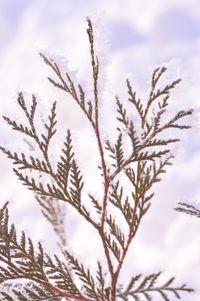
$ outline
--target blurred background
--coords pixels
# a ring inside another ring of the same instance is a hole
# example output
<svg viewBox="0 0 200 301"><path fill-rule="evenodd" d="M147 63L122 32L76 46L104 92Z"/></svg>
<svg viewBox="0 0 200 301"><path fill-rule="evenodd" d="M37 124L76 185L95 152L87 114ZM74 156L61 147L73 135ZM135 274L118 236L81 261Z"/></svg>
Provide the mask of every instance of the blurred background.
<svg viewBox="0 0 200 301"><path fill-rule="evenodd" d="M127 281L133 275L140 273L146 274L163 271L165 280L172 276L177 276L177 284L186 283L196 289L196 293L184 296L183 300L198 301L200 294L200 220L174 211L178 201L189 201L199 206L200 198L200 120L199 116L200 86L200 0L106 0L78 0L74 1L64 0L51 1L47 0L0 0L0 113L23 121L23 115L16 104L17 92L23 91L28 102L32 93L38 97L40 110L38 121L47 113L53 100L58 100L58 109L60 138L52 151L52 159L56 158L57 152L62 142L62 130L73 127L79 162L88 181L88 190L99 189L98 177L87 175L98 159L93 150L93 138L80 112L67 96L49 85L47 77L52 73L44 64L37 53L42 52L56 60L62 68L67 68L73 76L89 90L91 89L90 66L86 28L86 17L90 17L95 24L96 46L102 68L100 83L102 107L106 109L103 117L104 124L102 135L106 138L116 125L112 120L114 105L114 98L116 94L123 98L127 98L125 80L128 76L141 97L145 97L148 90L152 71L155 67L164 65L168 67L168 81L181 77L183 81L172 95L172 109L179 109L195 108L194 117L188 121L194 128L185 134L181 133L182 142L177 148L174 164L163 177L163 181L155 186L155 195L150 211L143 221L124 266L122 281ZM44 219L31 193L13 175L11 162L0 153L0 188L1 194L0 205L9 200L11 217L19 230L23 229L36 240L41 240L52 252L57 251L54 240L55 236L48 223ZM92 243L95 233L86 225L79 222L76 214L67 207L66 220L67 239L73 251L91 266L98 256L99 244ZM21 151L29 147L21 135L17 135L0 119L0 144Z"/></svg>

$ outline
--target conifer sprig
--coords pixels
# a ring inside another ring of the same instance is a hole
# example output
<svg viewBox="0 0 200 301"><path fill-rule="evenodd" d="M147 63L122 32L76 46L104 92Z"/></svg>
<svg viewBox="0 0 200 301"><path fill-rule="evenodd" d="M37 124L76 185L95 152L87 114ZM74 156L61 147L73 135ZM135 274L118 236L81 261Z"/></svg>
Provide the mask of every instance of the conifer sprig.
<svg viewBox="0 0 200 301"><path fill-rule="evenodd" d="M195 216L200 218L200 210L197 208L198 207L192 204L181 202L179 202L178 205L179 206L175 208L175 210L181 212L186 213L186 214Z"/></svg>
<svg viewBox="0 0 200 301"><path fill-rule="evenodd" d="M55 126L57 121L55 120L56 116L56 102L53 103L50 113L48 117L49 122L43 124L47 133L38 134L35 124L34 115L35 117L35 109L37 105L37 101L34 96L30 112L28 109L22 93L19 93L18 102L22 108L28 120L30 128L25 127L23 124L18 125L17 123L9 118L4 116L4 118L13 129L31 137L38 147L43 157L43 160L33 156L29 156L29 158L23 153L19 156L15 151L14 153L0 146L0 148L13 162L13 163L19 167L12 169L21 182L31 190L43 196L64 201L69 203L78 210L78 212L86 218L86 220L95 225L95 223L90 219L89 214L84 207L80 203L83 184L79 169L74 158L74 153L72 150L72 146L71 131L67 131L66 141L62 150L63 155L61 155L60 159L57 163L57 171L54 170L49 158L49 146L52 138L56 131ZM49 174L49 183L44 185L42 182L26 175L25 175L20 171L24 169L39 171L39 174Z"/></svg>
<svg viewBox="0 0 200 301"><path fill-rule="evenodd" d="M85 95L85 93L81 85L79 83L77 89L72 79L68 73L65 73L65 76L62 74L58 66L54 60L52 59L48 59L44 54L40 53L40 55L44 61L52 70L58 78L60 82L60 83L55 81L55 80L50 77L48 77L49 82L55 86L55 87L60 89L71 95L71 96L77 103L88 119L91 123L94 128L95 126L93 114L93 106L90 100L86 102Z"/></svg>
<svg viewBox="0 0 200 301"><path fill-rule="evenodd" d="M8 300L22 300L26 301L39 300L46 300L47 298L58 297L64 297L78 300L89 301L90 299L81 294L75 283L70 271L66 264L59 259L56 255L52 258L44 252L43 248L41 243L38 243L37 249L33 244L32 240L26 236L24 231L18 239L14 225L9 226L8 202L0 210L0 261L4 264L0 266L0 285L7 281L18 279L24 279L31 281L31 285L24 287L23 291L16 288L12 289L12 295L14 295L16 299L10 299L6 293L2 292L0 294ZM82 272L82 274L77 272L77 260L75 259L68 252L68 258L73 261L72 269L81 280L85 277L91 280L91 285L94 285L94 281L88 270L86 273L83 266L78 265ZM102 300L97 293L96 293L96 299ZM89 295L87 290L85 295Z"/></svg>
<svg viewBox="0 0 200 301"><path fill-rule="evenodd" d="M85 193L84 189L85 181L75 155L71 131L67 130L63 146L60 152L60 156L56 163L51 162L51 145L56 133L57 116L56 111L56 102L53 103L43 130L38 130L35 120L36 110L38 106L36 97L32 95L32 102L29 109L22 93L19 93L17 100L28 122L28 126L4 116L4 120L15 130L23 134L34 142L40 156L21 154L1 146L0 148L15 165L14 171L21 182L36 194L36 198L46 219L50 222L59 239L59 243L64 262L57 256L51 257L44 252L41 244L36 248L30 239L23 233L19 242L13 225L9 231L7 203L0 211L1 240L0 259L0 269L3 284L12 279L24 278L30 280L32 284L24 285L23 292L17 286L10 289L18 300L42 300L60 297L83 301L115 301L117 297L127 300L130 296L139 301L141 295L148 300L152 300L151 293L157 293L162 300L169 301L167 292L171 292L176 298L180 298L180 291L192 292L187 286L173 287L173 278L162 286L155 286L159 273L145 277L135 290L134 283L142 279L140 275L132 279L127 289L118 289L118 283L122 267L128 251L144 216L149 209L154 194L152 190L154 184L160 181L161 175L171 163L172 157L170 147L173 143L178 143L179 139L173 136L167 138L162 136L163 132L170 129L189 129L190 125L179 123L182 119L192 114L192 110L180 111L165 121L163 117L168 109L171 90L179 83L180 79L175 80L161 88L157 85L166 71L166 67L157 68L152 75L149 97L144 101L137 96L129 80L126 81L128 98L139 119L139 124L130 116L134 116L116 96L117 116L118 123L116 141L112 143L109 139L104 141L100 126L101 120L99 113L99 96L98 83L100 66L95 47L94 29L91 20L87 19L87 30L91 63L93 87L93 99L87 100L87 95L82 86L74 80L68 72L62 72L57 63L44 55L40 54L46 65L50 67L57 79L49 78L50 83L72 97L88 120L95 137L100 161L100 167L102 178L102 198ZM61 207L56 205L61 201L69 204L94 227L101 240L105 258L97 262L97 269L94 273L83 265L80 260L70 253L67 248L64 225L60 217L62 211ZM84 206L86 197L96 211L98 219L92 217L91 211ZM126 229L120 225L118 218L113 214L112 209L122 215ZM119 175L125 178L129 183L128 187L121 184ZM5 300L13 301L5 290L1 294ZM127 150L124 142L128 137L131 146ZM107 152L112 160L111 165L106 159ZM102 264L106 263L107 272ZM35 171L29 176L28 171ZM77 285L77 280L82 286Z"/></svg>
<svg viewBox="0 0 200 301"><path fill-rule="evenodd" d="M152 274L142 278L142 275L140 274L132 278L126 289L123 291L119 290L117 296L123 300L125 301L129 300L129 297L131 297L136 301L140 301L142 296L144 297L144 300L148 301L152 301L154 296L158 296L162 298L162 300L168 301L172 300L170 296L175 297L179 299L181 298L181 292L192 292L193 290L186 287L186 285L176 286L174 283L175 278L173 277L171 278L166 282L162 285L158 286L156 285L159 278L161 274L161 272L157 272L159 273Z"/></svg>

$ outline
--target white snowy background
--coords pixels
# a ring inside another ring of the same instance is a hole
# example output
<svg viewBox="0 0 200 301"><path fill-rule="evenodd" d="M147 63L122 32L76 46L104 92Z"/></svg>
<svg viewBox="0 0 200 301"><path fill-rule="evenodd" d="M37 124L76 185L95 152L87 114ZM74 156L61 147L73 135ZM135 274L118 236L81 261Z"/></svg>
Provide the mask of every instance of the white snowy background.
<svg viewBox="0 0 200 301"><path fill-rule="evenodd" d="M133 275L140 273L147 274L160 271L164 272L164 279L177 275L177 284L185 283L196 289L196 293L183 295L183 301L200 301L200 220L174 211L178 201L200 202L200 120L198 116L200 105L200 0L100 0L78 0L74 1L64 0L51 1L47 0L0 0L0 113L19 119L23 117L16 103L17 91L24 91L28 102L33 92L39 97L41 117L47 113L52 101L57 100L60 119L58 126L61 131L73 126L77 152L83 152L78 157L83 171L89 168L91 175L88 190L95 191L98 186L92 166L94 154L92 133L88 133L87 124L71 99L48 84L46 77L51 74L49 69L45 67L38 54L40 51L67 58L67 65L74 76L89 87L91 79L87 79L90 72L85 18L90 16L100 30L97 39L98 53L107 73L102 74L101 88L107 90L102 93L102 101L107 113L104 120L103 135L107 135L114 125L111 118L109 124L109 114L113 116L114 95L126 96L125 77L130 77L139 93L144 96L149 84L152 70L159 65L167 65L169 69L169 81L182 76L183 81L172 97L172 107L176 109L195 108L196 112L190 122L194 128L185 135L180 134L184 140L177 150L177 158L164 176L162 182L155 187L156 194L149 212L143 221L124 265L122 280L127 281ZM0 205L9 200L11 217L19 230L23 229L37 240L41 240L48 249L56 251L54 234L42 216L31 194L13 175L11 162L1 154L0 159ZM91 266L102 256L95 234L87 225L78 222L76 214L68 208L66 221L67 237L73 251ZM21 136L15 133L0 119L0 144L23 150L24 142ZM56 157L57 150L64 136L61 136L53 151Z"/></svg>

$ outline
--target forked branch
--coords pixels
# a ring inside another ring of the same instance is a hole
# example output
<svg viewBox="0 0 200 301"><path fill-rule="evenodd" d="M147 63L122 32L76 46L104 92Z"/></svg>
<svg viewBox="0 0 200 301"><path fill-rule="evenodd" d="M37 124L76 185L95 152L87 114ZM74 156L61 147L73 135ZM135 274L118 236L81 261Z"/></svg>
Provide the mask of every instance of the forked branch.
<svg viewBox="0 0 200 301"><path fill-rule="evenodd" d="M60 156L56 164L51 162L51 145L56 133L57 116L56 111L57 102L53 103L43 130L38 131L35 114L38 105L36 97L32 95L32 102L29 109L22 93L19 93L17 101L28 122L28 126L17 122L4 115L4 120L15 130L22 133L27 139L31 139L34 144L33 150L39 150L40 155L29 155L9 150L1 146L0 148L15 165L14 172L22 183L35 193L43 214L53 227L60 240L61 253L65 256L63 262L57 255L51 257L44 252L41 243L36 249L31 240L23 233L18 240L14 225L9 228L7 203L0 211L0 263L0 277L2 285L10 280L23 278L31 281L32 285L26 284L22 293L19 287L10 288L18 300L31 301L57 297L85 301L115 301L117 297L127 300L130 296L137 301L143 296L149 301L152 300L151 294L157 293L163 300L169 300L168 292L179 298L182 291L193 292L184 285L177 287L173 285L173 278L162 286L154 286L160 273L150 275L144 278L137 288L133 288L135 282L141 280L141 275L133 277L128 287L124 290L118 286L120 274L128 251L144 216L148 211L154 195L152 191L153 185L161 180L161 174L165 172L173 157L171 153L171 145L180 141L170 130L177 129L190 129L190 125L178 123L192 114L192 110L183 110L170 117L168 121L164 121L163 117L169 106L170 93L181 80L174 80L160 89L158 83L167 69L166 67L158 68L153 72L150 91L148 99L144 101L138 98L129 80L127 80L128 100L132 105L132 109L136 111L139 121L139 127L131 116L134 116L116 96L117 114L116 118L119 124L115 142L104 141L100 128L98 79L100 66L95 50L93 26L91 20L87 19L87 31L92 71L93 91L93 100L87 100L87 94L81 85L76 83L68 72L63 73L56 62L42 54L40 55L46 64L50 67L57 79L48 78L51 84L71 96L88 120L96 140L96 146L100 160L100 168L102 175L102 199L94 197L91 193L87 197L92 207L91 212L85 204L84 195L85 180L74 151L73 142L71 131L67 130ZM63 224L59 217L60 208L54 205L61 200L71 205L95 230L101 241L104 254L102 262L97 261L95 273L83 265L67 248ZM194 214L194 208L180 204L179 211L185 206L187 213ZM14 301L4 290L0 295L6 301ZM124 225L122 226L115 211L122 216ZM98 222L92 215L92 208L99 217ZM121 177L129 181L127 186L121 183ZM162 133L168 130L168 138L162 137ZM128 139L130 143L127 148L124 142ZM33 171L30 177L25 171ZM106 261L106 271L102 265ZM110 160L106 160L108 153Z"/></svg>

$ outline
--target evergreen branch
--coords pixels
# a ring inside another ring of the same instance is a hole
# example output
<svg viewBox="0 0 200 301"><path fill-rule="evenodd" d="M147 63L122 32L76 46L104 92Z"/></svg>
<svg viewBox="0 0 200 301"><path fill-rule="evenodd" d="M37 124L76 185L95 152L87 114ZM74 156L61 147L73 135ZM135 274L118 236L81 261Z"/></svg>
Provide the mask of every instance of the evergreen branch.
<svg viewBox="0 0 200 301"><path fill-rule="evenodd" d="M180 125L176 123L175 122L184 117L187 116L191 115L193 112L193 110L192 109L185 111L183 110L179 111L172 119L160 128L158 129L154 135L154 137L156 133L157 134L162 131L168 128L172 128L185 129L190 129L191 127L192 126L184 125Z"/></svg>
<svg viewBox="0 0 200 301"><path fill-rule="evenodd" d="M117 281L123 262L133 238L135 235L141 222L142 217L146 214L150 206L149 202L155 194L153 193L146 195L147 192L151 187L154 181L156 182L157 176L163 171L161 167L157 171L155 166L155 162L153 162L154 170L152 180L149 174L150 169L148 167L145 172L145 166L146 168L147 161L142 162L140 160L137 164L137 171L136 176L132 169L127 169L129 170L125 172L133 185L135 190L132 194L134 202L134 206L130 211L131 213L129 221L129 234L123 249L122 254L117 267L114 273L114 276L112 280L112 287L116 288ZM166 160L162 167L169 162ZM148 297L148 293L145 292L146 299ZM121 189L121 197L123 191ZM152 299L147 299L150 300Z"/></svg>
<svg viewBox="0 0 200 301"><path fill-rule="evenodd" d="M88 26L87 31L90 47L90 53L92 70L93 80L93 85L94 105L95 117L94 128L95 134L97 141L99 153L101 161L101 169L103 173L104 185L104 192L102 206L100 227L98 228L98 232L101 238L104 249L104 251L110 275L112 278L113 272L113 265L111 260L109 251L105 239L106 239L104 231L104 228L106 213L108 199L109 181L107 167L104 155L104 151L102 141L101 135L99 129L99 110L98 87L99 65L99 63L98 58L95 53L94 46L94 36L92 23L90 19L87 19Z"/></svg>
<svg viewBox="0 0 200 301"><path fill-rule="evenodd" d="M119 117L117 117L118 122L119 121L127 128L129 124L129 118L127 116L127 112L123 105L122 104L119 100L120 99L116 96L117 112L119 115Z"/></svg>
<svg viewBox="0 0 200 301"><path fill-rule="evenodd" d="M140 145L140 141L137 135L136 130L135 130L133 121L130 121L130 123L128 129L128 135L130 138L132 145L132 152L135 153L137 152L137 148L138 149Z"/></svg>
<svg viewBox="0 0 200 301"><path fill-rule="evenodd" d="M80 175L80 171L75 160L73 159L71 168L70 179L71 186L70 187L70 191L71 197L74 203L79 207L81 203L81 192L84 184L83 184L82 180L82 176Z"/></svg>
<svg viewBox="0 0 200 301"><path fill-rule="evenodd" d="M60 300L60 297L59 299L55 298L58 296L59 297L60 295L52 290L45 288L40 285L32 283L30 283L29 286L21 285L19 291L19 286L17 289L13 287L14 288L11 287L9 291L9 295L5 292L4 291L0 292L0 297L2 297L4 298L0 300L9 301L40 301L49 299L47 300L51 301Z"/></svg>
<svg viewBox="0 0 200 301"><path fill-rule="evenodd" d="M154 133L157 133L161 127L160 124L162 115L167 111L164 109L160 109L157 113L154 119L154 122L153 127Z"/></svg>
<svg viewBox="0 0 200 301"><path fill-rule="evenodd" d="M47 131L47 134L42 134L40 139L37 133L34 123L34 119L35 107L37 104L35 97L33 99L33 104L30 111L30 113L25 103L22 93L19 93L18 101L23 109L27 117L31 127L31 135L37 144L44 157L44 161L30 156L30 163L22 152L21 159L15 152L14 154L2 147L0 148L9 158L13 159L15 164L23 165L21 167L31 168L42 172L48 173L53 181L53 184L46 184L46 188L41 182L37 183L35 179L23 175L18 169L13 169L21 182L30 189L46 197L50 197L54 199L58 199L66 201L76 208L81 215L94 226L97 227L96 223L89 217L89 214L84 207L80 208L80 194L83 187L82 178L78 176L80 172L76 163L73 159L74 154L72 151L71 134L69 130L67 133L66 141L62 150L63 154L57 164L57 173L54 173L51 163L49 159L48 149L51 138L55 134L56 114L56 102L53 103L50 115L48 117L49 123L45 123L44 125ZM71 179L70 180L71 185L69 189L70 191L70 195L67 189L69 170Z"/></svg>
<svg viewBox="0 0 200 301"><path fill-rule="evenodd" d="M105 149L109 151L109 154L110 158L115 159L113 160L117 159L115 157L115 151L116 153L115 147L111 146L110 142L111 141L107 140L105 142Z"/></svg>
<svg viewBox="0 0 200 301"><path fill-rule="evenodd" d="M60 157L60 161L58 161L57 165L57 169L56 176L59 182L62 186L64 191L67 191L68 181L70 170L72 166L72 161L74 157L74 153L72 150L72 144L71 133L68 129L67 133L66 140L64 143L64 148L62 148L62 153L63 153Z"/></svg>
<svg viewBox="0 0 200 301"><path fill-rule="evenodd" d="M152 166L153 174L153 175L150 181L149 182L149 186L152 186L152 184L160 181L161 179L159 178L160 174L164 173L166 172L165 167L168 166L172 165L171 161L174 157L174 156L170 154L171 155L167 156L164 160L159 160L159 164L160 165L156 166L155 161ZM151 171L149 170L147 170L146 173L147 174Z"/></svg>
<svg viewBox="0 0 200 301"><path fill-rule="evenodd" d="M49 82L54 86L62 90L66 91L66 87L64 85L57 82L53 79L49 77L48 78ZM41 57L44 57L42 56L44 55L40 54Z"/></svg>
<svg viewBox="0 0 200 301"><path fill-rule="evenodd" d="M81 86L79 84L78 87L80 94L80 99L78 96L78 92L77 92L74 84L73 81L68 73L66 73L67 83L63 76L59 68L55 62L51 59L48 59L44 54L40 53L41 58L42 58L46 65L48 65L56 75L61 83L56 82L56 81L49 77L48 78L49 82L55 86L56 87L64 91L68 94L70 94L82 110L88 119L91 123L94 129L95 124L94 123L92 114L93 106L91 102L88 102L88 110L86 107L83 102L84 99L85 102L85 98L83 99L83 95L84 93Z"/></svg>
<svg viewBox="0 0 200 301"><path fill-rule="evenodd" d="M170 91L170 90L174 89L176 85L180 83L183 80L181 79L176 79L178 80L174 80L171 84L166 85L163 89L159 90L161 89L159 89L154 93L151 94L151 102L159 97L163 95L168 95Z"/></svg>
<svg viewBox="0 0 200 301"><path fill-rule="evenodd" d="M167 96L164 96L162 100L158 102L158 105L159 109L163 109L167 107L169 104L168 102L169 98L169 94L165 95Z"/></svg>
<svg viewBox="0 0 200 301"><path fill-rule="evenodd" d="M95 281L89 269L85 269L83 265L84 264L79 263L78 259L77 259L72 255L69 252L65 251L66 253L66 257L68 258L70 265L72 269L81 281L83 284L83 288L87 296L93 298L97 300L101 299L101 294L100 296L96 289Z"/></svg>
<svg viewBox="0 0 200 301"><path fill-rule="evenodd" d="M180 293L182 292L186 292L190 293L194 291L193 289L186 287L186 285L177 286L173 285L174 280L175 278L174 277L168 280L165 284L159 286L155 286L161 273L160 272L158 273L152 274L141 279L142 275L141 274L136 276L132 278L125 291L121 291L116 295L120 298L125 301L127 301L129 297L131 297L136 301L141 300L139 296L144 296L145 300L149 301L153 300L153 296L157 294L158 295L163 299L161 300L169 301L173 299L169 299L169 293L178 299L182 298L181 297Z"/></svg>
<svg viewBox="0 0 200 301"><path fill-rule="evenodd" d="M100 214L102 210L102 207L96 199L90 194L89 195L89 196L91 200L91 201L93 204L95 208L97 213Z"/></svg>
<svg viewBox="0 0 200 301"><path fill-rule="evenodd" d="M81 105L83 108L84 111L85 109L85 101L86 103L85 97L85 93L81 85L79 83L78 87L80 96L80 101Z"/></svg>
<svg viewBox="0 0 200 301"><path fill-rule="evenodd" d="M160 157L160 158L169 152L169 150L166 150L158 152L152 151L154 152L150 153L142 151L144 149L155 142L155 136L159 133L168 128L188 129L191 127L187 125L180 125L175 123L175 122L184 117L192 114L193 110L189 110L185 111L182 110L177 113L170 121L163 125L164 126L159 127L160 119L160 117L163 113L163 111L159 111L161 115L157 116L157 121L154 120L154 130L148 138L147 139L145 134L144 138L145 138L142 143L139 143L139 139L138 138L134 136L135 132L132 127L132 135L129 134L129 137L132 136L133 151L129 158L125 160L121 166L117 168L116 169L110 176L110 182L113 181L117 174L119 173L131 163L140 160L153 160ZM171 143L177 142L177 139L170 139L166 142Z"/></svg>
<svg viewBox="0 0 200 301"><path fill-rule="evenodd" d="M136 187L136 176L134 168L129 167L125 169L125 173L128 178L134 187L135 189Z"/></svg>
<svg viewBox="0 0 200 301"><path fill-rule="evenodd" d="M55 284L57 288L68 291L74 295L79 295L81 294L79 290L73 281L73 279L69 271L69 268L62 262L60 260L55 254L54 257L54 261L47 255L46 254L46 259L45 266L47 269L46 273L49 279L52 279L52 281L55 281Z"/></svg>
<svg viewBox="0 0 200 301"><path fill-rule="evenodd" d="M22 124L18 124L16 121L12 120L6 116L3 116L3 118L8 124L12 126L12 129L20 132L26 135L32 137L30 138L34 138L35 136L34 132L30 129L29 129L25 126Z"/></svg>
<svg viewBox="0 0 200 301"><path fill-rule="evenodd" d="M122 138L122 134L121 132L118 136L117 143L115 145L115 153L117 166L119 169L122 165L124 161L123 150L122 146L123 144Z"/></svg>
<svg viewBox="0 0 200 301"><path fill-rule="evenodd" d="M98 59L95 53L94 46L94 36L92 23L90 19L88 17L87 22L88 26L87 31L90 47L91 64L92 68L93 79L94 93L95 107L95 111L99 110L98 109L98 95L97 84L99 72L99 64Z"/></svg>
<svg viewBox="0 0 200 301"><path fill-rule="evenodd" d="M8 202L0 209L0 242L1 246L0 251L0 261L3 265L0 266L0 283L15 279L25 279L30 280L37 284L32 290L28 285L25 291L32 300L43 300L44 295L48 297L67 297L78 300L89 301L89 299L84 297L77 288L67 266L55 255L53 261L43 250L41 243L38 243L37 251L36 251L31 239L26 237L23 231L19 241L17 238L16 231L14 225L9 228L8 224L9 220L8 207L7 209ZM12 291L20 301L23 296L23 293L21 293L20 286L12 290ZM40 291L38 286L42 286ZM23 299L24 300L31 300L29 299ZM5 293L5 297L7 297Z"/></svg>
<svg viewBox="0 0 200 301"><path fill-rule="evenodd" d="M169 144L169 143L173 143L178 142L181 140L176 138L175 138L173 139L153 139L149 141L145 144L145 147L160 146L165 146Z"/></svg>
<svg viewBox="0 0 200 301"><path fill-rule="evenodd" d="M51 109L51 115L48 116L49 123L44 123L45 128L47 131L46 135L44 134L41 135L42 141L40 143L42 149L45 154L47 154L50 141L53 136L56 132L55 126L57 122L55 119L56 119L56 102L54 102Z"/></svg>
<svg viewBox="0 0 200 301"><path fill-rule="evenodd" d="M141 120L142 121L143 119L144 109L142 104L140 98L136 99L136 92L133 92L132 87L128 79L127 78L126 82L128 90L129 97L128 100L133 104L136 109L136 110L138 113Z"/></svg>
<svg viewBox="0 0 200 301"><path fill-rule="evenodd" d="M154 90L156 86L156 84L157 84L159 80L163 73L164 74L166 72L167 68L163 66L164 67L159 67L157 68L153 71L151 84L152 90Z"/></svg>
<svg viewBox="0 0 200 301"><path fill-rule="evenodd" d="M166 85L163 89L158 89L155 91L156 86L159 80L163 73L165 73L167 69L166 67L161 67L163 68L158 68L155 70L154 71L152 77L152 84L151 89L147 103L142 119L142 127L145 128L143 127L147 124L146 119L148 112L153 102L159 98L161 96L168 96L171 89L175 88L175 86L182 80L180 79L175 80L170 84Z"/></svg>
<svg viewBox="0 0 200 301"><path fill-rule="evenodd" d="M131 220L132 212L131 206L128 199L128 196L123 203L123 187L120 187L119 185L119 181L115 182L117 183L111 185L111 190L109 200L114 206L120 210L123 215L125 219L129 226L131 224Z"/></svg>
<svg viewBox="0 0 200 301"><path fill-rule="evenodd" d="M106 241L107 247L108 245L109 251L110 249L113 255L114 255L118 262L120 262L121 256L121 251L114 239L113 240L110 234L107 235L105 235Z"/></svg>
<svg viewBox="0 0 200 301"><path fill-rule="evenodd" d="M69 188L72 196L72 199L64 194L61 189L60 189L53 184L46 184L46 188L41 182L37 183L36 183L34 178L30 178L27 176L25 176L17 170L13 169L18 178L22 183L24 185L28 187L28 189L33 191L45 197L49 197L54 199L61 200L67 202L73 206L84 218L96 228L97 228L97 224L90 218L89 214L85 208L80 206L80 193L83 185L81 181L81 178L79 178L79 174L75 167L75 170L71 181L72 185L80 185Z"/></svg>
<svg viewBox="0 0 200 301"><path fill-rule="evenodd" d="M12 160L14 165L19 165L18 169L20 170L25 169L31 169L46 173L46 174L50 174L50 172L51 172L46 164L46 162L38 158L35 158L32 156L29 157L29 162L24 153L21 153L20 158L19 156L16 152L12 153L8 150L3 147L0 146L0 150L7 155L8 158Z"/></svg>
<svg viewBox="0 0 200 301"><path fill-rule="evenodd" d="M115 236L115 237L121 246L123 250L125 243L125 236L124 234L117 224L115 220L112 216L113 215L109 215L106 220L106 221L108 224L110 228L110 233Z"/></svg>
<svg viewBox="0 0 200 301"><path fill-rule="evenodd" d="M32 190L42 195L66 201L66 199L62 191L53 184L46 184L46 189L44 186L41 182L37 183L36 183L34 178L30 178L27 176L25 176L16 169L13 169L14 172L23 185L27 186L29 190Z"/></svg>
<svg viewBox="0 0 200 301"><path fill-rule="evenodd" d="M147 152L141 152L137 154L132 158L131 162L146 160L146 161L149 160L153 160L157 158L161 158L164 155L170 152L170 150L165 150L161 151L154 151L150 153L146 151Z"/></svg>
<svg viewBox="0 0 200 301"><path fill-rule="evenodd" d="M195 216L200 218L200 210L193 205L192 204L184 203L179 202L178 204L179 206L175 208L173 208L177 211L185 213L191 215Z"/></svg>
<svg viewBox="0 0 200 301"><path fill-rule="evenodd" d="M100 262L98 260L97 264L98 264L97 274L96 272L96 278L98 282L99 286L98 284L97 291L100 296L101 296L102 300L108 300L108 297L106 293L105 282L105 275L103 273L102 266Z"/></svg>
<svg viewBox="0 0 200 301"><path fill-rule="evenodd" d="M41 162L41 169L49 169L49 171L53 171L52 170L48 157L48 150L49 144L51 139L55 133L56 132L55 127L57 121L55 120L56 116L55 109L56 111L56 102L54 102L52 106L51 113L48 117L49 121L49 124L45 123L44 125L47 131L46 135L42 133L40 138L38 134L35 127L34 120L35 111L37 103L35 96L33 96L33 102L30 111L29 111L27 107L22 93L19 93L18 102L21 107L23 110L28 120L30 127L30 129L29 129L21 124L19 126L15 121L11 121L8 117L4 117L4 118L9 124L13 126L13 129L21 132L29 136L34 139L34 140L38 146L42 153L46 162ZM32 165L38 165L40 161L35 160L36 162L30 157L31 160L33 160Z"/></svg>
<svg viewBox="0 0 200 301"><path fill-rule="evenodd" d="M28 120L30 127L30 129L29 129L25 126L22 124L18 124L14 121L13 121L9 118L5 116L3 116L3 118L8 124L12 126L13 129L23 133L29 136L35 140L36 142L36 143L40 144L40 143L39 139L35 130L34 122L35 112L37 105L36 97L33 94L32 97L32 104L30 110L27 107L22 93L21 91L18 95L17 101L20 106L24 112L26 117Z"/></svg>
<svg viewBox="0 0 200 301"><path fill-rule="evenodd" d="M23 94L21 91L18 95L18 100L17 98L18 103L24 112L26 116L29 121L30 124L32 124L34 119L35 112L37 104L36 98L33 94L32 97L32 101L31 110L29 111L27 107L24 99Z"/></svg>
<svg viewBox="0 0 200 301"><path fill-rule="evenodd" d="M68 85L70 93L74 99L78 99L77 94L77 92L75 88L75 85L70 75L68 75L70 74L66 72L66 76L68 81L69 87Z"/></svg>
<svg viewBox="0 0 200 301"><path fill-rule="evenodd" d="M170 155L163 160L159 160L159 162L158 162L153 161L152 163L147 162L149 161L144 161L140 162L140 179L139 177L138 182L137 184L135 172L133 168L126 168L125 173L128 178L137 192L137 197L139 197L142 201L143 205L142 206L148 202L154 195L153 193L146 195L149 190L151 189L153 184L160 181L160 176L161 174L166 172L165 169L166 166L171 165L171 162L170 162L173 157L174 156ZM136 199L136 193L132 192L133 199Z"/></svg>
<svg viewBox="0 0 200 301"><path fill-rule="evenodd" d="M93 273L82 264L66 250L61 250L67 262L62 261L56 255L52 258L44 252L41 244L35 247L31 239L22 234L19 242L14 226L8 227L8 217L7 203L0 211L0 281L2 285L8 281L18 279L25 279L32 282L24 286L23 291L16 287L11 288L12 296L16 296L17 300L26 301L43 300L47 297L51 299L59 297L82 301L116 301L116 296L118 279L128 250L141 222L142 218L147 212L154 194L150 190L155 182L160 181L160 175L164 172L172 157L168 154L170 150L160 147L180 141L177 138L156 138L163 130L173 128L189 130L190 126L178 123L182 118L192 114L192 110L180 111L166 123L163 124L163 115L166 111L171 90L179 83L180 79L176 80L162 88L158 88L158 81L166 71L166 67L158 68L153 72L152 81L149 97L145 104L138 98L127 78L128 100L133 104L140 121L140 128L135 127L135 121L129 118L126 109L116 96L117 114L117 119L125 129L117 128L119 132L114 147L109 141L105 141L105 147L109 152L110 157L115 160L114 171L110 174L105 157L104 143L100 129L98 80L99 76L99 61L95 51L93 26L91 20L87 18L87 32L89 41L93 87L93 99L88 101L83 87L75 82L67 71L64 76L57 63L41 54L44 61L52 70L59 82L49 77L49 80L55 87L64 91L74 99L88 119L95 134L101 163L100 167L103 179L103 197L101 201L89 195L90 200L99 216L99 223L90 217L90 212L82 203L84 182L73 152L71 134L69 129L55 172L49 154L50 150L49 146L56 131L55 127L57 122L56 109L56 102L53 103L47 122L43 123L46 130L39 135L35 125L36 97L32 95L32 102L30 108L26 104L22 93L19 93L17 101L28 121L28 126L16 122L4 116L5 121L14 129L30 137L34 140L42 154L42 159L32 156L28 157L24 154L18 154L1 147L0 148L19 168L14 170L19 180L31 190L35 191L37 200L46 219L51 223L61 242L62 247L66 246L64 227L61 217L61 211L57 201L61 200L67 202L96 229L98 234L102 241L109 277L107 286L102 265L98 262L97 273ZM164 301L169 301L168 293L180 299L180 291L192 292L187 286L174 287L172 278L162 286L156 286L160 273L147 276L141 279L141 275L134 277L125 290L120 289L117 296L125 300L131 297L137 301L141 300L140 296L149 301L154 293L160 296ZM129 234L125 235L119 226L118 221L107 209L109 202L118 209L126 221ZM21 173L20 169L32 169L48 175L50 180L47 184L42 183L43 176L37 180ZM123 186L114 178L123 171L132 185L131 195L125 195ZM125 147L123 143L125 133L130 139L132 147L129 157L125 158ZM181 206L191 214L196 215L200 213L191 206L186 206L182 202ZM13 301L6 290L0 293L5 300ZM83 287L77 288L76 281L81 282ZM158 111L155 113L156 103ZM160 149L156 150L159 145Z"/></svg>
<svg viewBox="0 0 200 301"><path fill-rule="evenodd" d="M107 200L109 185L108 177L107 172L107 168L104 156L104 151L103 149L101 137L99 129L99 107L98 90L98 86L99 66L98 57L96 56L94 46L94 36L92 23L90 19L88 17L87 22L88 26L87 31L89 41L90 49L91 64L92 68L93 82L93 89L95 109L95 133L97 141L98 147L99 152L101 160L101 167L103 172L104 184L104 194L102 207L101 222L101 232L103 232L104 225L105 221L106 210L107 204ZM110 274L112 269L109 263ZM108 257L109 256L107 250L105 250L105 251ZM110 262L110 258L107 258L107 261ZM103 242L104 246L106 249L105 241L104 243Z"/></svg>
<svg viewBox="0 0 200 301"><path fill-rule="evenodd" d="M137 164L137 168L135 182L134 186L135 190L135 194L132 193L134 204L133 209L132 207L130 211L129 228L129 232L127 240L122 253L121 258L115 271L114 276L112 280L113 281L112 286L116 288L118 278L125 258L128 250L133 239L137 231L140 224L142 218L146 213L148 210L150 206L150 204L146 204L152 196L151 194L149 197L145 197L145 190L143 195L141 195L141 177L143 170L145 166L145 162L140 162L140 160Z"/></svg>

